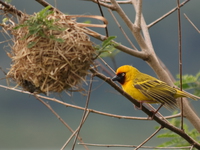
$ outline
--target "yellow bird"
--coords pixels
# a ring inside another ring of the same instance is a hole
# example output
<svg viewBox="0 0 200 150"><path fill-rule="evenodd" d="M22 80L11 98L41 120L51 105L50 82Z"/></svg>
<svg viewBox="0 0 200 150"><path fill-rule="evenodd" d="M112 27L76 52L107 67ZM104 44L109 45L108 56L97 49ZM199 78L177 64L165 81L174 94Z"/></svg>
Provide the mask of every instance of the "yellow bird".
<svg viewBox="0 0 200 150"><path fill-rule="evenodd" d="M143 73L138 70L135 68L129 65L126 65L119 67L116 72L116 76L111 80L116 81L118 81L121 85L124 91L134 98L135 99L142 103L144 102L147 103L160 103L164 105L166 107L171 109L175 109L177 106L176 98L181 97L187 97L195 100L200 99L200 97L191 94L184 91L180 91L179 89L174 88L170 86L166 83L151 76Z"/></svg>

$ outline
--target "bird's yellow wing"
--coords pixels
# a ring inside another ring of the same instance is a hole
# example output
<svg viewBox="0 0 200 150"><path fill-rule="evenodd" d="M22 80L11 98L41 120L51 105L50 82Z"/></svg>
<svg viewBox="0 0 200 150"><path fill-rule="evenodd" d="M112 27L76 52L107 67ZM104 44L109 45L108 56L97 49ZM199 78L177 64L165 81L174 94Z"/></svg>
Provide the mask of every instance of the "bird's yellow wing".
<svg viewBox="0 0 200 150"><path fill-rule="evenodd" d="M164 104L164 106L171 109L175 109L177 106L176 99L174 97L177 91L176 90L165 83L159 80L154 79L152 80L144 80L140 81L136 79L134 83L134 87L138 89L141 93L151 100L152 100L159 103Z"/></svg>

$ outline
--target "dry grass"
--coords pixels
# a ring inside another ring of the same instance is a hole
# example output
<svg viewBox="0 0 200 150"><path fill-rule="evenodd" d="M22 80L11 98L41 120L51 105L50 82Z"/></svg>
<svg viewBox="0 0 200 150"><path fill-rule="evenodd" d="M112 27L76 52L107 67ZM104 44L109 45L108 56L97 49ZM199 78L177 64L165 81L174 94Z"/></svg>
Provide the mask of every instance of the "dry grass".
<svg viewBox="0 0 200 150"><path fill-rule="evenodd" d="M14 38L13 39L14 44L13 44L11 53L9 53L9 56L12 60L12 64L10 69L6 77L15 81L19 87L20 85L26 90L30 92L42 93L55 92L61 92L66 89L77 89L75 90L81 89L81 85L82 81L85 81L85 77L88 73L88 70L93 63L93 59L95 50L88 36L83 32L82 28L77 26L76 21L65 15L54 13L47 16L49 20L50 19L54 20L53 26L54 25L65 30L49 30L44 27L44 33L46 37L31 35L27 37L26 36L29 32L28 27L23 27L16 29L12 28L11 32ZM58 39L62 39L63 43L56 40L51 38L46 38L51 36ZM23 24L26 19L20 21L20 24ZM31 43L36 43L30 47L27 46ZM19 24L16 24L12 27L19 25Z"/></svg>

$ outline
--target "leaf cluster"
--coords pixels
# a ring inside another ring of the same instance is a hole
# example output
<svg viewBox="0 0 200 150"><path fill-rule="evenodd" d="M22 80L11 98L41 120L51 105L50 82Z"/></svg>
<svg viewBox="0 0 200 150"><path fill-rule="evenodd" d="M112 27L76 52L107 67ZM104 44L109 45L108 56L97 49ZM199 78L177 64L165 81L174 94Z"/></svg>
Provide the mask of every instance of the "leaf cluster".
<svg viewBox="0 0 200 150"><path fill-rule="evenodd" d="M49 35L45 34L48 33L45 31L53 30L58 31L62 31L66 29L61 27L60 27L54 24L57 20L52 19L48 19L48 17L46 16L53 14L54 12L50 10L48 10L52 7L48 6L47 7L43 9L35 15L27 19L24 23L17 26L13 29L17 29L21 28L26 27L28 28L28 32L23 39L25 39L32 35L36 36L41 37L52 39L59 42L64 42L63 39L57 38L53 35ZM30 48L36 44L36 42L30 42L28 45L29 49Z"/></svg>
<svg viewBox="0 0 200 150"><path fill-rule="evenodd" d="M115 36L111 36L109 37L100 44L102 45L98 45L94 48L98 51L99 55L97 56L104 57L113 57L120 52L120 51L115 48L116 44L111 40L113 40L117 37Z"/></svg>
<svg viewBox="0 0 200 150"><path fill-rule="evenodd" d="M192 89L194 90L194 94L200 96L200 72L199 72L195 75L189 75L187 74L182 76L182 87L184 90L188 90ZM176 85L180 87L180 81L176 81L175 84ZM178 78L180 78L178 74L177 77Z"/></svg>
<svg viewBox="0 0 200 150"><path fill-rule="evenodd" d="M158 135L157 138L164 138L169 139L168 141L163 143L157 146L160 147L167 147L172 146L176 147L191 146L190 144L177 134L166 129L163 129L167 131L166 132ZM190 137L191 137L195 140L199 142L200 142L200 134L198 132L195 128L193 129L189 129L189 127L185 123L183 124L184 130ZM177 127L180 127L181 125L181 123L180 119L174 118L169 121L172 125L173 125ZM178 112L174 112L175 115Z"/></svg>

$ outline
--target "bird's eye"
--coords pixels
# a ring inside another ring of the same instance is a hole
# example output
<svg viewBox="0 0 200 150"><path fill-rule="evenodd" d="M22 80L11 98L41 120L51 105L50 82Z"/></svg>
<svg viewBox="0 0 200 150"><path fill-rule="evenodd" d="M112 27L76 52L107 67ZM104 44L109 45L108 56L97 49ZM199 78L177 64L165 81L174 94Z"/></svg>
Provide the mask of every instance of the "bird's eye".
<svg viewBox="0 0 200 150"><path fill-rule="evenodd" d="M121 76L124 77L125 75L124 71L122 74L121 72Z"/></svg>

